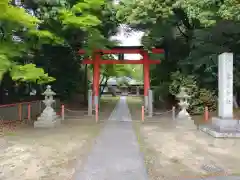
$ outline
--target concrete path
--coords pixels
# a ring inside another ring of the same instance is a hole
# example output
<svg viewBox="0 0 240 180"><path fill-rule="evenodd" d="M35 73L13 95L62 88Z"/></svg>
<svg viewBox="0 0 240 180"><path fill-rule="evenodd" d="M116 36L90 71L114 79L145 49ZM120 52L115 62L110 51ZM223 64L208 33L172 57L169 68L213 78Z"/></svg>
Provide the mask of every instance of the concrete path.
<svg viewBox="0 0 240 180"><path fill-rule="evenodd" d="M240 177L238 176L218 176L214 177L210 177L200 178L196 178L192 179L191 177L191 179L187 178L183 179L175 179L178 180L240 180Z"/></svg>
<svg viewBox="0 0 240 180"><path fill-rule="evenodd" d="M136 136L135 135L132 126L130 113L126 101L126 97L121 97L120 100L113 111L109 119L101 133L97 139L94 147L88 158L83 170L76 172L74 180L146 180L148 179L146 170L144 164L143 156L140 152Z"/></svg>

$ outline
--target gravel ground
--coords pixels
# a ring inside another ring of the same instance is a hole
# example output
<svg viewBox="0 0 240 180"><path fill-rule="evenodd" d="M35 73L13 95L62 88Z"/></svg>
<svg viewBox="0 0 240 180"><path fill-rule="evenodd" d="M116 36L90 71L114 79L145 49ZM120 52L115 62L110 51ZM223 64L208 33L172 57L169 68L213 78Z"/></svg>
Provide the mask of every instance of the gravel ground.
<svg viewBox="0 0 240 180"><path fill-rule="evenodd" d="M82 116L73 120L66 120L61 126L54 129L35 129L29 125L23 125L17 124L16 128L9 129L5 127L5 132L0 138L0 180L66 180L70 179L75 172L76 164L77 162L80 168L82 163L83 164L93 144L95 138L98 134L103 124L96 124L94 118L95 117ZM100 113L100 119L105 119L109 116L116 102L116 98L109 103L103 103ZM107 100L112 98L108 97Z"/></svg>
<svg viewBox="0 0 240 180"><path fill-rule="evenodd" d="M16 130L1 138L2 144L1 148L0 161L1 167L0 179L7 180L32 180L41 179L45 180L66 179L70 179L74 171L74 165L78 156L82 156L82 159L90 147L93 139L99 130L100 125L89 124L75 121L66 123L55 129L34 129L30 127L18 126Z"/></svg>
<svg viewBox="0 0 240 180"><path fill-rule="evenodd" d="M240 156L239 152L240 146L240 139L216 139L202 132L198 131L193 121L188 121L179 125L171 121L171 117L163 116L157 116L150 119L146 119L146 123L135 123L135 129L143 152L145 156L145 162L147 167L150 180L173 180L179 178L204 177L211 176L229 175L231 174L240 175ZM141 110L139 103L141 103L140 99L129 98L128 102L134 119L139 121ZM158 123L147 123L147 120L158 121ZM194 119L200 119L194 117Z"/></svg>

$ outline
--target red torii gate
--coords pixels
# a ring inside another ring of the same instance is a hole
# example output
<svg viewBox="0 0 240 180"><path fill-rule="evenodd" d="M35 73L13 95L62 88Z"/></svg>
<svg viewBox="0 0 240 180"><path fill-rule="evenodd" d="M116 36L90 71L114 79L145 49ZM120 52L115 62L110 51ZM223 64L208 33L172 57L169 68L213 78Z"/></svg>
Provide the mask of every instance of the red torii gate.
<svg viewBox="0 0 240 180"><path fill-rule="evenodd" d="M100 71L100 65L103 64L143 64L144 72L144 95L145 105L148 98L147 99L148 93L149 88L150 90L150 78L149 76L150 64L159 64L161 60L151 60L149 59L149 55L147 51L143 49L144 48L140 46L134 47L123 46L121 47L115 47L111 49L98 50L94 51L93 55L92 56L92 60L87 58L83 60L83 64L92 64L94 65L93 76L93 94L95 103L93 104L98 104L99 89ZM105 60L101 58L101 56L106 54L119 54L123 55L123 59L119 60ZM140 60L124 60L124 54L138 54L142 55L143 58ZM160 54L165 53L163 49L156 48L152 48L151 52L154 54ZM83 50L79 50L79 54L83 55L86 52Z"/></svg>

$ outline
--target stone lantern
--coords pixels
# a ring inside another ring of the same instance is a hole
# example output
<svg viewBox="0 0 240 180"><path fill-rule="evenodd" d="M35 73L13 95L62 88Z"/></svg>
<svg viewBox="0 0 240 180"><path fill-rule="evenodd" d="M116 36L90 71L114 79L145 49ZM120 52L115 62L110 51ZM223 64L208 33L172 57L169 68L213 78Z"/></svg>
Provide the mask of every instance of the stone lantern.
<svg viewBox="0 0 240 180"><path fill-rule="evenodd" d="M37 121L34 122L34 127L38 127L47 128L55 127L59 122L60 124L60 119L57 115L53 108L52 109L52 105L55 101L54 99L53 101L53 96L57 94L51 90L51 86L49 85L48 85L46 90L42 95L46 96L45 97L45 99L43 101L46 107L45 108L40 116L41 117L38 117Z"/></svg>
<svg viewBox="0 0 240 180"><path fill-rule="evenodd" d="M188 112L187 113L187 109L189 106L188 99L189 101L190 97L186 92L186 88L182 87L181 86L179 94L175 97L177 97L178 100L179 98L179 103L178 103L181 109L177 116L177 119L180 120L191 120L191 118Z"/></svg>

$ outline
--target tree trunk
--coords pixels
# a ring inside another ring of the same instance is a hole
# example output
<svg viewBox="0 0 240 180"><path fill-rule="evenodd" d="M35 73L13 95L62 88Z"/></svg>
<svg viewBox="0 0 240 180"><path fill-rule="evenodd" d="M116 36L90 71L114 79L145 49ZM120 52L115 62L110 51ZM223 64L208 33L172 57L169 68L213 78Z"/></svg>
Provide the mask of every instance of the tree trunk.
<svg viewBox="0 0 240 180"><path fill-rule="evenodd" d="M3 103L4 89L3 87L2 80L0 83L0 104L4 104Z"/></svg>
<svg viewBox="0 0 240 180"><path fill-rule="evenodd" d="M234 95L233 98L233 107L235 108L239 108L237 101L236 95Z"/></svg>
<svg viewBox="0 0 240 180"><path fill-rule="evenodd" d="M87 104L88 102L88 69L87 65L85 65L84 76L84 104Z"/></svg>
<svg viewBox="0 0 240 180"><path fill-rule="evenodd" d="M240 94L238 90L236 92L236 100L239 105L240 99Z"/></svg>
<svg viewBox="0 0 240 180"><path fill-rule="evenodd" d="M106 79L104 83L103 87L100 93L100 97L101 97L103 93L105 88L107 85L108 78L106 76Z"/></svg>

